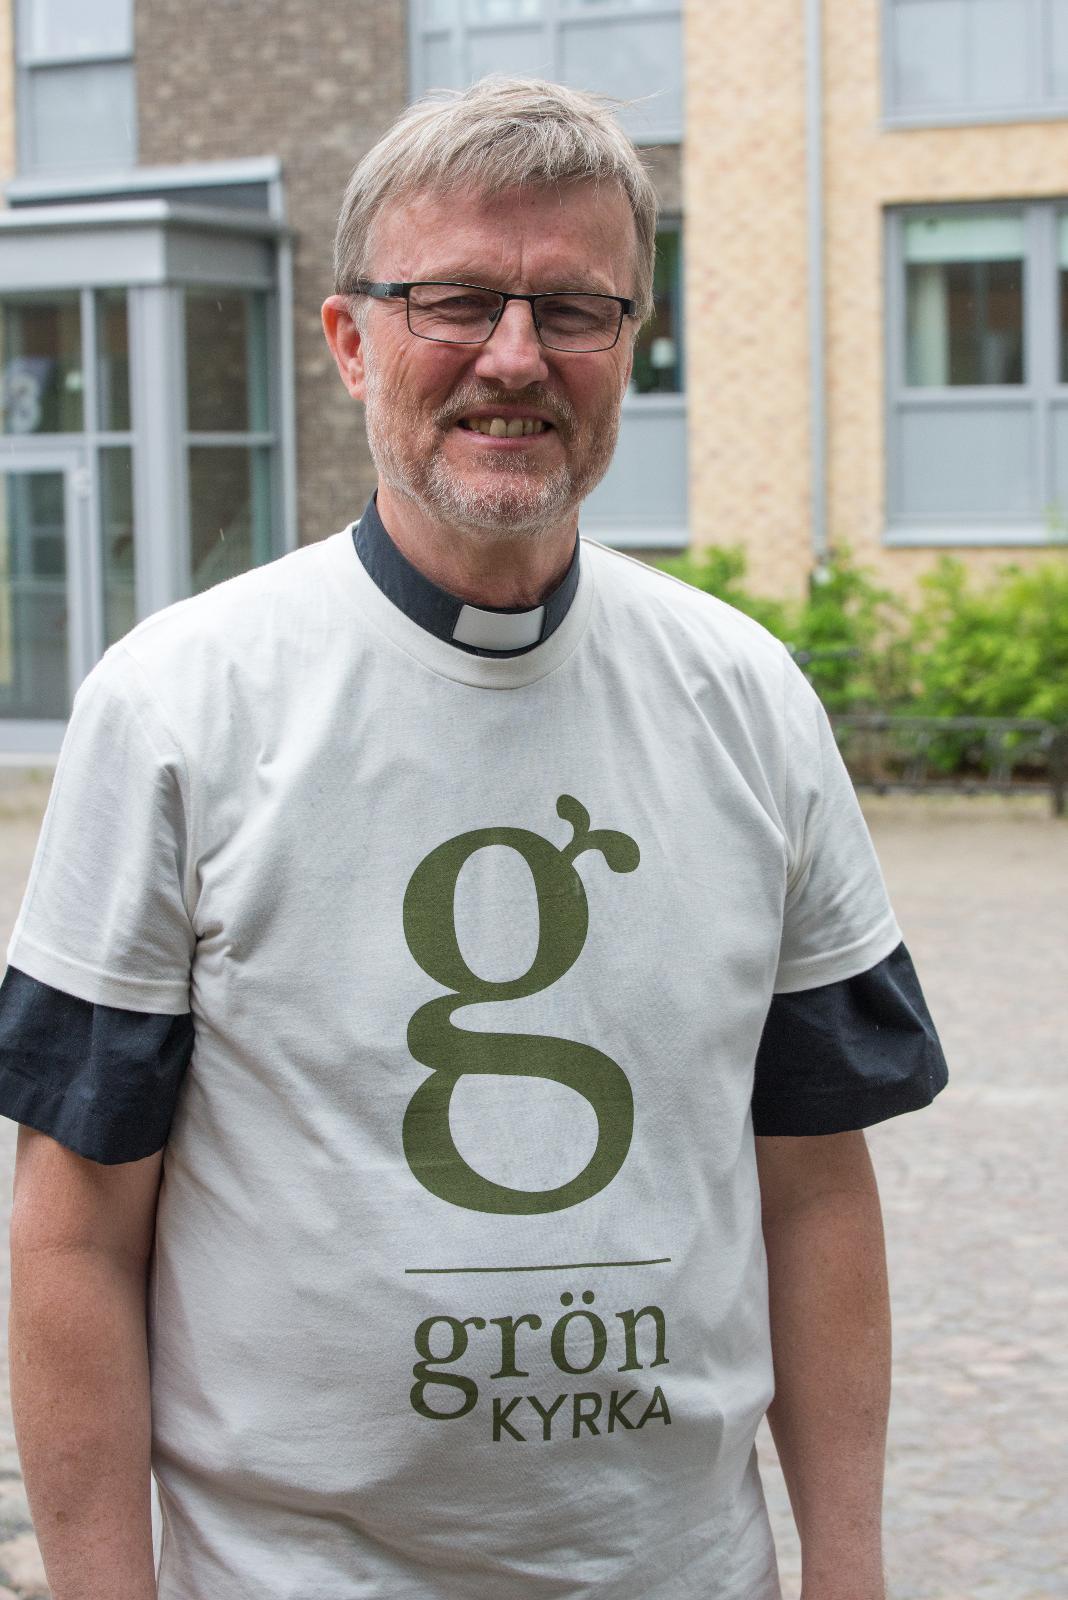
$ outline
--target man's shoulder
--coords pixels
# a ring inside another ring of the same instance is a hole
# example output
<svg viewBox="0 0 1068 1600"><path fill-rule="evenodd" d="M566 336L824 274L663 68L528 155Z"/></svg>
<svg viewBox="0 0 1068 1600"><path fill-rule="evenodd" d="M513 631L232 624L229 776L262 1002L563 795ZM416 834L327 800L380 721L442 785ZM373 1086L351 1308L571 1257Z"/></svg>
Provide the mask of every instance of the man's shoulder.
<svg viewBox="0 0 1068 1600"><path fill-rule="evenodd" d="M145 723L206 726L216 721L223 727L257 702L274 702L300 690L301 663L311 670L338 655L330 647L341 631L352 641L359 635L357 608L350 605L344 582L344 541L352 538L349 530L305 546L151 614L110 648L79 690L78 702L126 702Z"/></svg>
<svg viewBox="0 0 1068 1600"><path fill-rule="evenodd" d="M781 683L786 652L781 642L758 622L725 602L637 558L584 538L583 558L589 560L608 615L615 627L624 622L633 641L648 640L660 650L694 653L709 664L729 664L736 670L743 668Z"/></svg>
<svg viewBox="0 0 1068 1600"><path fill-rule="evenodd" d="M120 641L120 649L149 673L171 671L180 660L188 673L202 662L218 663L228 656L252 662L258 656L274 655L285 635L306 632L318 617L324 621L336 602L337 543L351 537L349 530L315 543L305 545L262 565L251 568L200 593L174 603L145 618Z"/></svg>

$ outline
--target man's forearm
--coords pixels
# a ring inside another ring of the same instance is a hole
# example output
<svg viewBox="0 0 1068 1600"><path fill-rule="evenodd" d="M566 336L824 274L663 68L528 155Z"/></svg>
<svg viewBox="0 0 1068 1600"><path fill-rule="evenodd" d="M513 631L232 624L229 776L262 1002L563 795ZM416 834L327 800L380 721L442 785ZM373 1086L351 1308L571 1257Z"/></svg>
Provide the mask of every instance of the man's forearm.
<svg viewBox="0 0 1068 1600"><path fill-rule="evenodd" d="M801 1538L803 1600L884 1600L881 1539L882 1495L890 1379L890 1319L879 1195L864 1151L868 1182L815 1194L809 1202L765 1220L776 1394L768 1415Z"/></svg>
<svg viewBox="0 0 1068 1600"><path fill-rule="evenodd" d="M28 1499L54 1600L156 1600L150 1512L150 1416L144 1273L90 1247L65 1250L13 1252L10 1351L12 1404Z"/></svg>

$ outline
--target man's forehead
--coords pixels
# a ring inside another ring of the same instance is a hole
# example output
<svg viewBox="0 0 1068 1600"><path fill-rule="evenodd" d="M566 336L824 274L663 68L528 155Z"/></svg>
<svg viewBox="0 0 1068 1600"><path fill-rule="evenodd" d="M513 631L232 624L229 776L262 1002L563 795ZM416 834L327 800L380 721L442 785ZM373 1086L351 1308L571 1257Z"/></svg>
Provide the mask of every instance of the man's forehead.
<svg viewBox="0 0 1068 1600"><path fill-rule="evenodd" d="M607 280L615 264L633 244L634 230L630 206L620 187L587 183L547 186L527 185L508 190L489 191L469 186L426 190L401 195L385 205L376 217L372 237L376 272L400 278L430 275L459 278L474 270L491 271L496 263L509 272L521 257L524 265L539 274L568 271Z"/></svg>

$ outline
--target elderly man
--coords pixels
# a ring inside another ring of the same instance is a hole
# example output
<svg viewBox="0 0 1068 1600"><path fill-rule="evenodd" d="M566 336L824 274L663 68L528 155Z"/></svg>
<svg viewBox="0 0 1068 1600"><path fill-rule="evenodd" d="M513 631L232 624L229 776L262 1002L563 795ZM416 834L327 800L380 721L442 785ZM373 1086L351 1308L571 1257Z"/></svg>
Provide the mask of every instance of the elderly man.
<svg viewBox="0 0 1068 1600"><path fill-rule="evenodd" d="M635 152L597 101L546 83L493 80L410 109L356 170L345 199L325 331L348 392L363 404L380 487L357 525L147 620L107 655L80 692L4 983L2 1108L21 1129L13 1225L12 1387L26 1480L55 1599L201 1600L540 1600L772 1600L780 1590L752 1441L768 1408L802 1537L805 1600L881 1600L880 1507L890 1348L880 1213L861 1127L930 1102L945 1068L853 796L817 701L779 643L725 606L576 535L581 503L608 466L652 277L655 199ZM163 1506L162 1567L154 1574L148 1491L150 1464Z"/></svg>

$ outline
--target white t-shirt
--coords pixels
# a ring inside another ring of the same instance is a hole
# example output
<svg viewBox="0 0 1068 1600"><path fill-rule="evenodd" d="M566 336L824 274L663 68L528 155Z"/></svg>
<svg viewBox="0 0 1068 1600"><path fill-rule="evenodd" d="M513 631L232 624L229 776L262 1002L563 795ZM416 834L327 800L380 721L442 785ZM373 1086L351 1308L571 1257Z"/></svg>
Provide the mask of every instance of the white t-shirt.
<svg viewBox="0 0 1068 1600"><path fill-rule="evenodd" d="M9 961L35 979L97 1004L194 1016L195 1046L166 1150L150 1305L154 1464L165 1518L160 1600L777 1600L779 1587L752 1439L772 1393L765 1264L750 1109L755 1054L772 994L832 983L870 969L900 942L863 821L819 703L778 642L730 608L618 554L584 542L580 587L565 620L540 647L510 660L467 655L419 628L373 586L346 531L150 618L110 652L80 690Z"/></svg>

